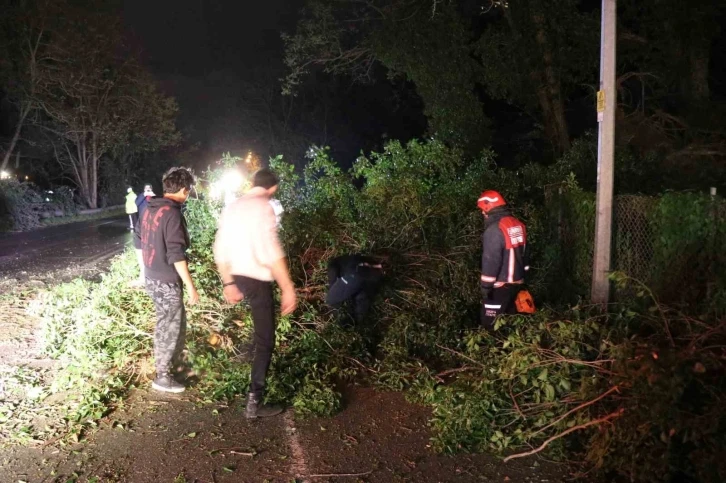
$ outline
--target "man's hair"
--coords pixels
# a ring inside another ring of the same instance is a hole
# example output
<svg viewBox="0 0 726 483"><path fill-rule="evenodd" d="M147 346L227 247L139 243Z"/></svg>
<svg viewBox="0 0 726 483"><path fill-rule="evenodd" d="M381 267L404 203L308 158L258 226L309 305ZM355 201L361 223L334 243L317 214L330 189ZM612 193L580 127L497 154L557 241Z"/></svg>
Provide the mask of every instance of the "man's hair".
<svg viewBox="0 0 726 483"><path fill-rule="evenodd" d="M163 191L165 193L176 193L184 188L191 190L192 186L196 183L195 177L190 169L182 167L175 167L168 170L162 177Z"/></svg>
<svg viewBox="0 0 726 483"><path fill-rule="evenodd" d="M271 170L266 168L262 168L255 173L253 179L253 187L261 187L267 189L269 189L279 184L279 181L277 177Z"/></svg>

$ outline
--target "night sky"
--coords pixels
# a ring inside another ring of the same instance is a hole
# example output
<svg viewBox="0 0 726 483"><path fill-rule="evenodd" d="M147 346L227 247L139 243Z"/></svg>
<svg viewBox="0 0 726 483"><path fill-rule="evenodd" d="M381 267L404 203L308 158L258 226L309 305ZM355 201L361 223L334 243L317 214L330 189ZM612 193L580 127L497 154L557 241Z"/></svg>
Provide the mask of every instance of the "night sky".
<svg viewBox="0 0 726 483"><path fill-rule="evenodd" d="M189 141L199 143L202 165L227 151L237 154L256 149L255 139L249 139L246 130L229 128L244 114L244 107L227 100L239 94L240 79L258 75L256 71L274 68L282 69L283 47L281 31L293 32L298 13L304 0L232 1L187 0L182 3L170 0L125 0L123 4L123 14L127 30L137 47L142 50L144 62L151 68L166 92L176 98L180 107L178 125ZM319 75L336 92L334 111L325 129L314 119L302 119L299 126L310 143L330 145L336 158L343 165L350 165L360 151L380 148L386 138L408 139L423 134L425 126L420 104L409 85L406 93L395 92L390 84L383 82L368 86L353 85L350 81ZM393 113L387 100L393 97L408 99L404 109Z"/></svg>
<svg viewBox="0 0 726 483"><path fill-rule="evenodd" d="M303 2L299 0L234 1L186 0L181 1L167 0L125 0L123 4L124 16L128 30L139 39L145 52L148 64L159 74L171 74L191 76L201 76L214 70L225 69L241 70L264 62L272 55L280 56L282 51L280 31L293 29L295 16Z"/></svg>
<svg viewBox="0 0 726 483"><path fill-rule="evenodd" d="M226 101L233 95L241 78L248 77L258 69L281 65L283 50L280 32L293 32L299 11L305 0L267 0L263 2L248 0L153 0L123 0L123 14L128 32L142 51L145 63L152 69L165 91L176 98L180 106L179 126L189 141L200 143L200 157L211 159L226 151L238 153L255 148L255 139L247 139L245 129L224 131L234 117L244 116L244 110ZM346 79L327 80L337 84L336 117L332 123L338 130L334 133L323 133L321 127L310 121L306 135L310 142L330 144L342 165L348 165L361 150L378 149L386 139L395 138L405 141L423 134L425 130L420 101L410 87L403 93L384 81L372 86L345 86ZM507 142L508 130L519 130L520 111L503 103L485 99L485 112L500 128L499 136L495 138L493 147L505 159L516 155L516 147ZM723 61L726 51L726 34L714 42L711 69L711 86L714 97L722 97L726 91L726 65ZM589 98L584 98L581 106L572 103L569 115L573 137L596 128ZM404 99L402 111L391 112L392 98ZM600 2L593 1L592 8L597 9Z"/></svg>

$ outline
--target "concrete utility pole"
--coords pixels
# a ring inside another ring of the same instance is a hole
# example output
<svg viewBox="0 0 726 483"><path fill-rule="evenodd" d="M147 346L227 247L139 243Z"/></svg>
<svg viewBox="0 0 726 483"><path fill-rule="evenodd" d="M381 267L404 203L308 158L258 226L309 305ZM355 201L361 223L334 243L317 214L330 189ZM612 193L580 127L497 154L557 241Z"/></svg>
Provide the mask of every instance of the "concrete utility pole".
<svg viewBox="0 0 726 483"><path fill-rule="evenodd" d="M597 98L597 112L599 127L596 220L594 247L593 276L591 294L592 303L607 304L609 300L609 284L608 275L611 265L612 214L613 194L614 162L615 116L617 96L616 77L616 0L602 0L601 43L600 88Z"/></svg>

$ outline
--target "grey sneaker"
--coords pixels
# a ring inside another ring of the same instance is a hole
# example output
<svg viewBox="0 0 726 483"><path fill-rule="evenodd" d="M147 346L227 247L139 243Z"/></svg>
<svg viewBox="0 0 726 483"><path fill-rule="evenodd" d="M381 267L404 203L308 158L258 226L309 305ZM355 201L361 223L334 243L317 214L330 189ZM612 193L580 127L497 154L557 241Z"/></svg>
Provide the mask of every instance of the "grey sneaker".
<svg viewBox="0 0 726 483"><path fill-rule="evenodd" d="M281 406L273 405L266 405L261 403L261 397L252 393L248 394L245 413L245 417L248 419L253 419L270 417L278 415L283 412L283 408Z"/></svg>
<svg viewBox="0 0 726 483"><path fill-rule="evenodd" d="M169 373L159 375L153 382L152 387L153 389L158 391L172 393L180 393L185 391L185 386L177 382Z"/></svg>

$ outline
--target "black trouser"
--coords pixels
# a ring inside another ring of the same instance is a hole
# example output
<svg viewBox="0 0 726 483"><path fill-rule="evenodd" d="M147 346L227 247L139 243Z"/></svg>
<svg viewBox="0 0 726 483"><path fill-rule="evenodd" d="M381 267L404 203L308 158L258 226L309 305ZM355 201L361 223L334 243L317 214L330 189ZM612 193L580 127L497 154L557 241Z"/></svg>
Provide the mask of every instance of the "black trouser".
<svg viewBox="0 0 726 483"><path fill-rule="evenodd" d="M234 275L233 279L237 287L243 294L250 306L254 325L254 331L252 343L250 349L254 354L251 376L250 392L261 397L264 392L266 375L269 367L275 343L275 312L273 300L272 283L268 281L262 281L247 277Z"/></svg>
<svg viewBox="0 0 726 483"><path fill-rule="evenodd" d="M483 299L481 311L481 323L484 328L488 330L493 330L496 317L502 314L507 314L516 313L514 301L516 296L521 289L521 285L505 285L501 287L490 289Z"/></svg>
<svg viewBox="0 0 726 483"><path fill-rule="evenodd" d="M326 297L326 303L335 309L336 312L340 313L344 304L349 301L352 314L346 314L351 315L356 323L362 323L368 314L377 286L377 281L368 280L359 274L352 274L336 279L334 278Z"/></svg>

